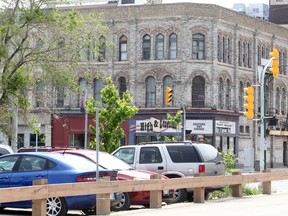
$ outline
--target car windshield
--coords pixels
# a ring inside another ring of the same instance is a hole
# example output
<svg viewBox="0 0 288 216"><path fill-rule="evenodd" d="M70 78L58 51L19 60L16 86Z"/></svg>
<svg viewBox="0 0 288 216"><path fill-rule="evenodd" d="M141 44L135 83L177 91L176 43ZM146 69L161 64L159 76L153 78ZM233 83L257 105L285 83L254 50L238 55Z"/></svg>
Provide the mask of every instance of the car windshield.
<svg viewBox="0 0 288 216"><path fill-rule="evenodd" d="M121 160L116 157L104 152L99 152L99 165L107 169L118 170L133 170L134 168L125 162ZM90 160L96 161L96 152L90 152L92 153L88 153L85 155L92 159Z"/></svg>

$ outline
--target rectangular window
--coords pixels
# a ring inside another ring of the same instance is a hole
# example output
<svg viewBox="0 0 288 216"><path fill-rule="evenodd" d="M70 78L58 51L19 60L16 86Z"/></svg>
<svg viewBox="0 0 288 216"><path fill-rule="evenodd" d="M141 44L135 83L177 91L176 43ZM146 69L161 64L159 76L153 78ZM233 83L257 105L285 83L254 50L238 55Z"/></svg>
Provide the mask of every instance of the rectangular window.
<svg viewBox="0 0 288 216"><path fill-rule="evenodd" d="M120 46L120 53L121 51L120 56L120 61L126 61L127 59L127 43L122 43Z"/></svg>

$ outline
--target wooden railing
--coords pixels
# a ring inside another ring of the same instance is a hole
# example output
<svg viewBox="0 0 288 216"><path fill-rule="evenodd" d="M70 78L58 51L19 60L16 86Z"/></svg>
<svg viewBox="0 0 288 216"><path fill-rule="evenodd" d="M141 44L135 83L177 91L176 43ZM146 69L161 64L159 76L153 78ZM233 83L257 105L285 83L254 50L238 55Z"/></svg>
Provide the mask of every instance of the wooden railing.
<svg viewBox="0 0 288 216"><path fill-rule="evenodd" d="M204 193L205 187L232 185L232 196L238 197L242 197L242 184L257 182L261 182L262 186L263 194L271 194L271 181L283 180L288 179L288 172L271 172L268 170L261 173L249 173L241 174L240 172L234 173L230 176L199 176L191 178L160 179L160 175L154 175L151 180L138 180L116 181L104 181L81 183L55 184L47 184L47 180L39 180L35 181L33 186L23 187L16 187L0 189L0 202L7 202L28 200L32 200L32 216L46 216L46 199L49 197L59 197L80 195L93 194L97 194L97 214L108 215L110 214L110 193L121 192L144 191L150 191L150 208L161 208L162 196L162 191L167 189L188 188L193 188L194 194L194 202L199 203L204 203Z"/></svg>

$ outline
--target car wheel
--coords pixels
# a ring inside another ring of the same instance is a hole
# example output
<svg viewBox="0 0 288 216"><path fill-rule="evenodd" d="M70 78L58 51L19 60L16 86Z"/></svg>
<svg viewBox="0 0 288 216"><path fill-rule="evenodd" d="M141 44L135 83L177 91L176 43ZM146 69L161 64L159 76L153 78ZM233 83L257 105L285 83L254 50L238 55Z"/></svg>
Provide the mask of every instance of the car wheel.
<svg viewBox="0 0 288 216"><path fill-rule="evenodd" d="M50 198L47 199L46 215L49 216L66 216L67 214L67 207L66 202L64 198L54 197Z"/></svg>
<svg viewBox="0 0 288 216"><path fill-rule="evenodd" d="M122 193L121 194L121 199L120 203L112 207L111 208L112 211L117 211L128 210L130 208L131 204L131 202L130 193L124 192Z"/></svg>
<svg viewBox="0 0 288 216"><path fill-rule="evenodd" d="M187 190L185 189L176 189L174 190L173 199L173 203L177 203L186 201L187 199Z"/></svg>

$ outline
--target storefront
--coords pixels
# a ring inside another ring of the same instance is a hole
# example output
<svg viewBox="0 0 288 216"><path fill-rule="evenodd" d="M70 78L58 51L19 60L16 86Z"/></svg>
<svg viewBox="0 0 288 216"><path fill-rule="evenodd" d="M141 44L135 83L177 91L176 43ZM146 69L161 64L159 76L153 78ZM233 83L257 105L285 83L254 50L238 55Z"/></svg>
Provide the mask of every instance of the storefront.
<svg viewBox="0 0 288 216"><path fill-rule="evenodd" d="M226 152L228 148L236 154L238 153L238 133L239 115L234 113L216 111L212 110L203 112L204 111L199 112L190 110L186 114L185 129L185 139L197 142L203 142L208 143L216 147L220 152ZM149 113L142 113L139 111L137 115L132 119L129 120L129 131L125 131L128 138L128 144L133 145L141 142L162 141L167 137L172 138L175 140L183 140L183 121L180 126L176 128L172 128L169 121L166 118L167 112L156 111Z"/></svg>

